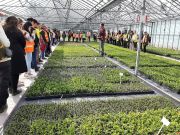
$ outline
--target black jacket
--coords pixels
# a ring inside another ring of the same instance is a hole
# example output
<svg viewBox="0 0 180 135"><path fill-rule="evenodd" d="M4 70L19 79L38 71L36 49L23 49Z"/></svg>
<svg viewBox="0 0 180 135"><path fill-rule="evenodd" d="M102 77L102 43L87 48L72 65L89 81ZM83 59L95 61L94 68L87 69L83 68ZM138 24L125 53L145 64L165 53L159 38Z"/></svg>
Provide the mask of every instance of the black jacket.
<svg viewBox="0 0 180 135"><path fill-rule="evenodd" d="M19 30L15 27L5 27L4 29L7 36L10 41L10 48L12 51L11 64L11 68L12 74L16 74L23 73L27 71L27 68L25 58L25 50L24 50L26 43L25 39L21 31Z"/></svg>

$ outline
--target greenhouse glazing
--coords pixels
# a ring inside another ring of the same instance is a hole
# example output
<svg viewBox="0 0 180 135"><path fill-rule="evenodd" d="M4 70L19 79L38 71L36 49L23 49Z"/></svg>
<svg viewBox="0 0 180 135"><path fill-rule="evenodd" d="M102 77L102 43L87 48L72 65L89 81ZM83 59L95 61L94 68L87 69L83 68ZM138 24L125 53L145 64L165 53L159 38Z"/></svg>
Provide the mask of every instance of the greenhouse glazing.
<svg viewBox="0 0 180 135"><path fill-rule="evenodd" d="M1 12L6 13L5 17L1 17L1 20L5 18L10 15L15 15L18 17L25 19L29 17L35 18L40 22L45 24L52 28L57 28L61 30L74 30L72 31L81 30L98 30L99 24L100 22L104 22L107 30L114 31L129 29L139 31L139 24L136 20L138 15L140 15L143 0L37 0L0 0L0 8ZM144 31L147 31L152 37L152 44L158 47L168 48L175 49L180 49L180 30L179 32L180 20L179 18L180 14L180 0L146 0L146 8L145 13L149 18L147 23L145 24Z"/></svg>

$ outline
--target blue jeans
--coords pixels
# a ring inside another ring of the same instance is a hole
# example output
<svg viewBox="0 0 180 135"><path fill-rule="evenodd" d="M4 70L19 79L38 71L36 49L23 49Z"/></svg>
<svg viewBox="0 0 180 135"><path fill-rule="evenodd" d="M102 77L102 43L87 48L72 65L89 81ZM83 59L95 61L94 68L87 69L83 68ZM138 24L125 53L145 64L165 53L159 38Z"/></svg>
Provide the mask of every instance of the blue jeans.
<svg viewBox="0 0 180 135"><path fill-rule="evenodd" d="M45 51L41 51L41 59L44 59L45 57Z"/></svg>
<svg viewBox="0 0 180 135"><path fill-rule="evenodd" d="M26 53L26 57L25 55L27 67L29 73L31 71L31 67L32 57L32 53Z"/></svg>
<svg viewBox="0 0 180 135"><path fill-rule="evenodd" d="M38 48L36 48L38 47L34 48L34 52L32 54L32 66L33 70L35 68L37 68L37 58Z"/></svg>

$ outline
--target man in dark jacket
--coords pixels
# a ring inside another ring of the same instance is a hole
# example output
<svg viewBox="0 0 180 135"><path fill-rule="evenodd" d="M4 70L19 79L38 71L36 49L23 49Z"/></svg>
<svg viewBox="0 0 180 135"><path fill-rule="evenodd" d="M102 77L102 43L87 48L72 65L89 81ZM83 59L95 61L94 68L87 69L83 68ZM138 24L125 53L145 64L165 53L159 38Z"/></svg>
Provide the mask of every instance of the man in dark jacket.
<svg viewBox="0 0 180 135"><path fill-rule="evenodd" d="M99 31L99 34L98 39L100 40L100 44L99 49L101 56L104 56L104 44L106 35L106 31L104 27L104 25L105 24L101 23Z"/></svg>

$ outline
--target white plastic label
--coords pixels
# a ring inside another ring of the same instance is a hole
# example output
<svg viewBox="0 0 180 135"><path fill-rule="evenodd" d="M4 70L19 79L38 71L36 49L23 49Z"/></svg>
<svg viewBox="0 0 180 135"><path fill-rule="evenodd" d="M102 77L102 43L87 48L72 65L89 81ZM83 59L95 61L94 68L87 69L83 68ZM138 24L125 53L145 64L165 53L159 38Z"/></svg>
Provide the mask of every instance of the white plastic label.
<svg viewBox="0 0 180 135"><path fill-rule="evenodd" d="M170 123L164 116L161 121L163 124L163 125L168 126L170 125Z"/></svg>
<svg viewBox="0 0 180 135"><path fill-rule="evenodd" d="M123 73L119 73L120 77L121 76L125 75Z"/></svg>

